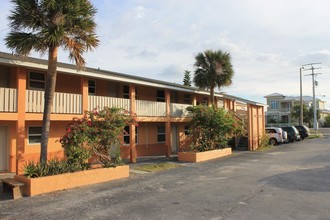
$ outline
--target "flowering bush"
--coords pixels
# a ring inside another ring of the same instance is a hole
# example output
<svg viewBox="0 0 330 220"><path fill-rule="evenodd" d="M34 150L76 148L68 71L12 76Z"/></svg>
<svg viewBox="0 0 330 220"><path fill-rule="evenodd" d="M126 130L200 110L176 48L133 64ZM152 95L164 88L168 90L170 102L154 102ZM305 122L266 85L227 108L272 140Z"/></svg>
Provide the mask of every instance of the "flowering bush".
<svg viewBox="0 0 330 220"><path fill-rule="evenodd" d="M193 107L189 107L186 109L193 114L193 118L191 122L190 128L190 132L192 140L192 150L198 152L217 149L223 148L227 146L228 140L236 134L242 133L243 129L242 122L236 119L232 113L227 111L223 109L217 109L210 107L200 105Z"/></svg>
<svg viewBox="0 0 330 220"><path fill-rule="evenodd" d="M83 118L74 118L72 122L66 127L66 133L60 140L60 142L65 151L68 162L84 168L89 165L85 162L90 158L94 158L104 166L115 166L121 163L120 153L119 144L120 146L119 138L124 132L124 127L133 124L137 126L136 115L122 109L105 107L103 110L94 109L93 111L85 111Z"/></svg>

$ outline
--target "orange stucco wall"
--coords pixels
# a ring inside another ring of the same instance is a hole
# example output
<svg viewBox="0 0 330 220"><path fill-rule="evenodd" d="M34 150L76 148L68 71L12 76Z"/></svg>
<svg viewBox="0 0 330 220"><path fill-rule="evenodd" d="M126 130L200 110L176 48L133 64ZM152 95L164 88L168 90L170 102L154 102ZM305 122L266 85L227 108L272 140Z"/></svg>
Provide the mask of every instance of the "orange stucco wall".
<svg viewBox="0 0 330 220"><path fill-rule="evenodd" d="M77 76L64 74L58 73L57 75L56 88L56 92L70 93L81 94L81 89L80 85L81 81L81 77Z"/></svg>
<svg viewBox="0 0 330 220"><path fill-rule="evenodd" d="M131 105L134 112L135 107L134 92L136 87L137 95L137 100L142 100L157 101L157 90L164 90L168 116L162 117L137 117L141 120L138 127L138 141L135 152L134 146L121 146L123 158L133 156L132 149L134 149L134 155L138 156L159 155L171 155L172 127L177 126L177 151L189 150L190 140L184 133L184 126L189 123L189 118L172 118L169 116L170 110L170 101L180 103L184 103L184 98L185 92L175 91L171 91L167 89L130 84L126 83L74 75L59 72L57 77L56 92L82 94L82 104L83 110L88 110L88 80L95 80L96 84L96 95L101 96L123 97L123 85L129 86L131 94ZM16 171L21 172L24 163L30 160L39 160L40 144L28 144L28 130L29 126L41 126L42 120L42 113L25 113L25 103L26 91L28 83L28 73L32 70L21 67L8 66L4 68L0 66L0 80L6 81L6 86L10 88L17 88L17 112L0 112L0 126L6 126L8 129L9 161L8 169L12 172ZM80 117L83 115L63 114L52 114L48 153L49 151L49 158L56 157L63 158L63 150L58 140L64 134L66 125L74 117ZM258 139L262 133L264 128L263 113L263 107L250 105L247 108L250 115L249 126L249 136L251 149L257 147ZM166 141L163 143L157 143L157 126L164 125L166 128ZM192 104L203 103L206 98L210 103L210 99L207 95L201 94L195 94L191 93L191 100ZM229 108L233 109L234 102L225 102ZM36 71L45 73L45 70L36 70Z"/></svg>
<svg viewBox="0 0 330 220"><path fill-rule="evenodd" d="M157 99L157 90L161 90L165 91L165 89L160 88L158 89L154 87L138 86L137 89L138 93L137 97L139 97L136 99L141 100L156 101Z"/></svg>

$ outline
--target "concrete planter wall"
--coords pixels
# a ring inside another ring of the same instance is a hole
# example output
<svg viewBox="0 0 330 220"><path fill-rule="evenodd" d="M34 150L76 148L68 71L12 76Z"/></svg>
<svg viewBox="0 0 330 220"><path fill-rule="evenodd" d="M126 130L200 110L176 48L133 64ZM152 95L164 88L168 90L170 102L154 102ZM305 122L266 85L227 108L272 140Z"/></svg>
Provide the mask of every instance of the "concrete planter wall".
<svg viewBox="0 0 330 220"><path fill-rule="evenodd" d="M223 149L216 150L201 152L178 152L178 159L179 161L190 162L195 162L193 163L205 161L222 157L232 154L232 149L230 148L225 148Z"/></svg>
<svg viewBox="0 0 330 220"><path fill-rule="evenodd" d="M55 191L83 186L93 184L105 182L113 180L125 178L129 177L129 166L127 165L111 168L102 168L79 171L78 172L62 174L37 178L28 178L23 175L17 175L13 178L25 184L22 188L23 194L27 196L32 196L44 193L54 192Z"/></svg>

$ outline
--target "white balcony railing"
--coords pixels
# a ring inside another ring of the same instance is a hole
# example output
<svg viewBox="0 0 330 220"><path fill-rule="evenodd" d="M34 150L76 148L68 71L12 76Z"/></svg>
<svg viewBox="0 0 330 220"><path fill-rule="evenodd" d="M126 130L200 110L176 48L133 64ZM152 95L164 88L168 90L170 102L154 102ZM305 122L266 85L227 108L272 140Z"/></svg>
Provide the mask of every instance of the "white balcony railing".
<svg viewBox="0 0 330 220"><path fill-rule="evenodd" d="M166 116L166 103L164 102L146 101L142 100L137 100L136 103L136 112L138 116Z"/></svg>
<svg viewBox="0 0 330 220"><path fill-rule="evenodd" d="M82 95L79 94L61 93L56 92L54 95L52 113L65 114L82 114ZM42 113L44 109L44 91L27 90L26 95L26 112L33 113Z"/></svg>
<svg viewBox="0 0 330 220"><path fill-rule="evenodd" d="M130 101L129 99L117 98L113 97L95 96L88 96L88 107L89 111L91 111L96 108L103 109L101 108L108 107L113 107L122 108L129 111L130 109Z"/></svg>
<svg viewBox="0 0 330 220"><path fill-rule="evenodd" d="M17 110L17 89L7 88L0 88L0 112L16 112Z"/></svg>
<svg viewBox="0 0 330 220"><path fill-rule="evenodd" d="M192 105L186 104L182 104L172 103L170 104L171 116L174 117L191 117L191 113L190 113L185 109L188 107Z"/></svg>

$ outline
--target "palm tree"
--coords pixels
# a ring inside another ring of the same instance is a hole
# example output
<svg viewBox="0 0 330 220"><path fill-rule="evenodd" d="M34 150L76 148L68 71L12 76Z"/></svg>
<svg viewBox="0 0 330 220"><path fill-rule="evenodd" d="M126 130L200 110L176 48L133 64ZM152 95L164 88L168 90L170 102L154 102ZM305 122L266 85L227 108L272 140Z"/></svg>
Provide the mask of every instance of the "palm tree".
<svg viewBox="0 0 330 220"><path fill-rule="evenodd" d="M46 161L50 122L50 118L56 82L57 70L57 59L59 46L69 51L69 59L75 62L78 69L82 69L85 65L85 61L82 54L98 46L99 42L98 38L95 33L96 24L94 21L94 17L96 10L89 0L12 0L14 7L9 18L9 25L11 30L5 39L7 47L11 49L14 53L22 56L26 56L33 50L43 54L48 53L48 67L45 91L45 103L43 115L40 161Z"/></svg>
<svg viewBox="0 0 330 220"><path fill-rule="evenodd" d="M217 51L208 50L197 54L195 58L195 71L193 80L195 85L199 88L204 89L209 89L210 91L211 101L213 106L216 106L214 95L214 90L217 86L220 90L221 87L230 85L232 82L232 78L234 73L233 68L231 62L231 57L229 53L219 50Z"/></svg>

